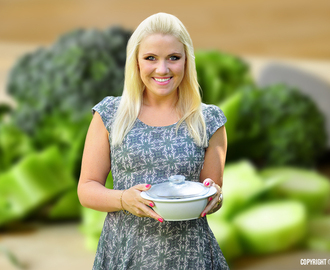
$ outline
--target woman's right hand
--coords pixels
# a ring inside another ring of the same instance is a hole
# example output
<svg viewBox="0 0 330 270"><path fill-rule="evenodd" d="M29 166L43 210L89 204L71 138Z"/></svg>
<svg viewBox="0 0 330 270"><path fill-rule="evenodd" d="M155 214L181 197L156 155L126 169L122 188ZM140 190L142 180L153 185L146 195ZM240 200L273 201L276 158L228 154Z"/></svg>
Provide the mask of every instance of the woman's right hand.
<svg viewBox="0 0 330 270"><path fill-rule="evenodd" d="M123 210L126 210L135 215L139 217L149 217L154 219L160 222L163 222L163 218L160 216L154 211L147 206L153 207L154 203L141 197L141 192L144 191L149 190L151 186L150 184L140 184L123 191L122 198L121 197Z"/></svg>

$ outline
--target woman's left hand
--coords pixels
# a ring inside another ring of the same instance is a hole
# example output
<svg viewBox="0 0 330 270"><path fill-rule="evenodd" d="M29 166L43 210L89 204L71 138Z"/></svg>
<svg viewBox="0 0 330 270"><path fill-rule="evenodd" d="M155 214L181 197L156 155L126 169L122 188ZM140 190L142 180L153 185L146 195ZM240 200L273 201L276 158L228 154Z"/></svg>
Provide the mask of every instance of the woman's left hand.
<svg viewBox="0 0 330 270"><path fill-rule="evenodd" d="M211 214L217 211L221 208L222 204L222 190L220 186L215 183L212 179L208 178L203 181L203 185L206 187L210 187L212 186L216 188L217 192L212 196L208 198L209 203L208 203L206 207L201 214L201 217L203 217L207 214Z"/></svg>

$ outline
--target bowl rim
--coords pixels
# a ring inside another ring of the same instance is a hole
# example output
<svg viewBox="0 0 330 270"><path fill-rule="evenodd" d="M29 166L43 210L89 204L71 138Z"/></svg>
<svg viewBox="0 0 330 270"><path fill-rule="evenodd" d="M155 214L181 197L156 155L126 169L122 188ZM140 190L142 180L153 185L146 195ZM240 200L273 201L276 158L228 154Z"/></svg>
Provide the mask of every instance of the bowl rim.
<svg viewBox="0 0 330 270"><path fill-rule="evenodd" d="M209 191L206 194L199 196L187 198L177 199L159 198L154 198L150 196L144 191L141 192L141 196L142 198L156 202L165 202L169 203L182 202L186 202L200 200L211 196L215 194L217 190L216 189L215 187L211 186Z"/></svg>

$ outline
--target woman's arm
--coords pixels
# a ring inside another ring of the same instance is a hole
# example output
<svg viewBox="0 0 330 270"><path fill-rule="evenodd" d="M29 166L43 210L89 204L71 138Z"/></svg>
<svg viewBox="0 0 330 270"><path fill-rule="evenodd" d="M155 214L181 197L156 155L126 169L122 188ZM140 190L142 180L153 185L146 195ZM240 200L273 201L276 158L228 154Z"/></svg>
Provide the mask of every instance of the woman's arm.
<svg viewBox="0 0 330 270"><path fill-rule="evenodd" d="M206 151L205 155L204 164L200 176L200 180L203 182L205 179L210 178L217 184L221 187L223 180L223 174L225 163L227 148L227 138L226 133L225 126L222 126L215 132L209 141L209 145Z"/></svg>
<svg viewBox="0 0 330 270"><path fill-rule="evenodd" d="M82 161L80 178L78 185L78 196L82 206L100 211L109 212L113 212L123 210L128 210L133 214L142 217L151 217L162 222L162 218L146 205L154 206L152 202L144 199L140 196L141 191L150 189L150 185L142 184L134 186L124 191L122 190L113 190L105 187L105 182L111 168L110 151L109 139L108 138L109 134L104 125L100 115L96 111L91 122L86 138Z"/></svg>
<svg viewBox="0 0 330 270"><path fill-rule="evenodd" d="M95 112L87 133L83 155L82 159L80 179L78 185L78 196L81 204L85 207L94 209L99 211L110 212L121 210L120 199L121 191L117 190L113 190L105 188L105 182L110 170L111 165L110 160L110 149L108 137L108 133L99 114Z"/></svg>
<svg viewBox="0 0 330 270"><path fill-rule="evenodd" d="M212 198L210 202L202 213L202 217L211 210L214 212L218 210L222 205L217 205L220 195L221 190L215 185L222 187L223 181L223 175L225 163L227 148L227 138L226 133L225 126L222 126L214 133L209 141L209 145L206 151L204 160L204 164L200 175L200 179L205 185L210 186L212 185L216 187L217 192Z"/></svg>

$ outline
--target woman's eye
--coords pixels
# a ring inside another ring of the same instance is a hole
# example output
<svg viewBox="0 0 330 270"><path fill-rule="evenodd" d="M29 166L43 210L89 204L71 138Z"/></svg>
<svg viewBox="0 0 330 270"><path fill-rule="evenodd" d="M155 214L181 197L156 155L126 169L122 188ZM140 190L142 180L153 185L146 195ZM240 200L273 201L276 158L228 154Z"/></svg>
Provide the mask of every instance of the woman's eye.
<svg viewBox="0 0 330 270"><path fill-rule="evenodd" d="M180 57L178 56L172 56L171 55L170 60L175 61L180 59Z"/></svg>
<svg viewBox="0 0 330 270"><path fill-rule="evenodd" d="M153 60L151 61L155 60L155 57L154 56L149 56L144 59L149 60Z"/></svg>

